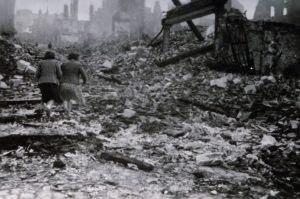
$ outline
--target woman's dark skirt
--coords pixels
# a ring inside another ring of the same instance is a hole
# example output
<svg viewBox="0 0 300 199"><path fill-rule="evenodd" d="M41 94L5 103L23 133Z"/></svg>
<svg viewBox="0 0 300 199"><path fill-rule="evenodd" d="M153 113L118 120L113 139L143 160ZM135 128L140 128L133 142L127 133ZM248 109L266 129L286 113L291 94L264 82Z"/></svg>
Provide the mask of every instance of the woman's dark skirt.
<svg viewBox="0 0 300 199"><path fill-rule="evenodd" d="M43 83L38 85L41 91L42 97L42 102L46 103L50 101L51 100L53 100L57 103L62 103L62 101L60 96L59 85L52 83Z"/></svg>

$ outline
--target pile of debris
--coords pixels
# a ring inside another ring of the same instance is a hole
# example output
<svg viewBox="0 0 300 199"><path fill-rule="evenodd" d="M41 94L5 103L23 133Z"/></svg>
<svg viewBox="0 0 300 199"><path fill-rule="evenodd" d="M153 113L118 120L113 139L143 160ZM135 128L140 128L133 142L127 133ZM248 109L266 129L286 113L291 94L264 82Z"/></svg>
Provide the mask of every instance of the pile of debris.
<svg viewBox="0 0 300 199"><path fill-rule="evenodd" d="M4 38L0 38L1 61L0 66L1 66L0 77L0 105L1 109L0 118L0 123L8 123L18 121L23 121L26 119L32 119L34 120L40 117L40 115L34 112L34 108L33 104L40 103L41 99L39 90L35 82L35 78L36 69L40 59L39 54L40 50L35 46L28 43L22 43L15 39L11 38Z"/></svg>
<svg viewBox="0 0 300 199"><path fill-rule="evenodd" d="M34 77L39 61L44 57L45 49L40 48L37 46L30 43L23 43L13 38L8 38L0 37L0 87L0 92L3 97L2 100L7 99L22 98L26 97L27 98L37 97L36 93L34 93L36 89L34 85Z"/></svg>
<svg viewBox="0 0 300 199"><path fill-rule="evenodd" d="M88 72L90 82L84 89L84 94L87 99L88 106L77 112L74 117L80 128L67 128L71 131L88 131L94 121L98 124L92 133L104 135L105 139L112 138L106 147L131 154L141 149L146 149L136 157L145 158L151 156L161 163L166 171L168 166L177 166L186 172L186 165L192 165L189 174L195 172L195 161L209 167L212 173L216 166L247 170L249 166L272 179L276 176L277 182L290 186L294 191L298 184L299 176L295 175L294 184L285 180L297 170L296 166L299 156L292 151L299 151L299 108L300 90L280 75L252 76L211 71L208 64L213 59L208 53L195 57L188 57L171 63L165 67L158 67L157 63L170 58L175 57L197 46L189 42L197 39L181 30L180 34L171 35L171 46L175 49L160 55L161 47L147 47L145 41L123 42L113 41L87 47L75 46L57 51L62 54L66 54L73 50L82 53L83 62ZM13 88L12 79L23 79L28 76L28 85L21 84L15 89L1 89L1 94L8 98L20 98L25 93L32 99L38 95L38 89L34 89L33 83L30 78L33 73L28 66L34 66L41 55L35 51L34 45L31 50L14 44L15 52L19 52L19 57L14 54L15 66L20 69L14 74L3 76L2 81ZM99 158L129 164L133 162L131 158L122 159L119 153L105 153ZM203 163L204 150L218 150L223 153L217 155L218 159L210 159ZM276 165L277 159L272 153L283 153L285 162L281 162L280 166ZM15 110L15 107L6 107L6 112L15 111L34 111L32 106L22 105L21 108L28 108L32 110ZM278 174L291 165L293 166L278 178ZM195 173L196 178L202 178L204 171ZM225 148L235 157L233 158L224 153ZM63 127L71 122L56 121L61 122ZM221 143L218 149L214 148L215 143ZM147 171L154 168L145 166ZM56 116L55 121L62 118ZM198 45L208 45L204 42ZM199 147L199 144L208 148ZM129 144L133 139L135 143ZM245 168L240 167L245 163ZM184 165L185 169L179 166Z"/></svg>
<svg viewBox="0 0 300 199"><path fill-rule="evenodd" d="M98 47L93 47L93 53L84 57L84 61L89 67L91 78L104 86L98 87L91 85L89 89L89 96L105 93L101 102L94 99L93 105L94 110L112 115L104 125L105 132L117 132L116 126L123 128L133 123L138 123L141 131L152 134L166 131L172 123L161 123L162 119L177 117L185 121L193 121L197 118L214 126L227 126L235 128L240 126L244 126L266 134L270 134L284 146L283 140L295 144L299 137L299 131L300 89L295 88L289 80L280 75L259 76L255 75L251 76L238 74L230 74L210 70L207 63L213 59L208 55L187 58L166 67L157 67L157 56L160 51L160 47L147 47L138 43L133 42L128 45L128 49L114 48L113 44L106 43ZM179 137L184 135L182 130L170 130L169 136ZM181 34L176 34L176 38L169 43L175 46L177 42L182 42L179 38ZM296 162L287 156L286 162L293 164ZM258 157L265 161L264 151ZM272 167L275 160L271 160L267 163ZM189 47L183 45L182 51L188 50ZM172 57L178 53L172 51L169 52ZM114 128L111 128L110 122L115 123ZM112 49L107 53L102 49Z"/></svg>
<svg viewBox="0 0 300 199"><path fill-rule="evenodd" d="M9 40L4 38L5 37L0 36L0 69L1 73L6 73L13 70L15 65L15 61L13 55L15 51L15 47L13 43Z"/></svg>
<svg viewBox="0 0 300 199"><path fill-rule="evenodd" d="M128 51L119 51L116 49L107 54L102 51L103 47L95 48L92 55L84 60L93 72L92 75L117 83L128 85L127 93L137 93L142 94L145 98L141 99L134 104L144 104L147 100L149 107L155 107L162 102L176 99L177 103L183 102L197 106L201 108L210 107L217 112L236 119L241 122L245 122L251 119L257 119L264 123L275 124L285 129L296 128L290 124L298 120L299 108L300 89L294 90L294 86L286 79L279 75L261 76L249 76L234 74L227 74L208 70L207 64L212 58L206 55L202 55L195 58L188 58L181 61L168 67L162 68L156 67L158 48L147 48L141 45L135 46L131 45ZM176 46L176 41L181 41L176 37L171 43ZM182 49L186 51L189 47L183 45ZM168 53L176 55L172 50ZM107 46L106 49L112 49Z"/></svg>

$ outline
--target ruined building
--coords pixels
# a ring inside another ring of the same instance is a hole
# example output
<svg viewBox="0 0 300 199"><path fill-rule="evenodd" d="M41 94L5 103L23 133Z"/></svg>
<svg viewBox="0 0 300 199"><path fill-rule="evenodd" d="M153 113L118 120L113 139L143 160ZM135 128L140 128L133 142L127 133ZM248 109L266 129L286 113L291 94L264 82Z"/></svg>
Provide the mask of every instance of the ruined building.
<svg viewBox="0 0 300 199"><path fill-rule="evenodd" d="M21 10L17 10L15 16L15 28L17 32L18 36L19 35L23 33L31 33L31 28L33 25L36 18L38 18L38 15L34 14L31 10L23 9Z"/></svg>
<svg viewBox="0 0 300 199"><path fill-rule="evenodd" d="M69 9L67 4L65 4L64 7L64 14L63 12L64 19L68 19L69 17Z"/></svg>
<svg viewBox="0 0 300 199"><path fill-rule="evenodd" d="M49 12L48 11L44 13L40 10L38 15L33 24L31 28L32 33L31 36L31 40L40 43L49 44L47 43L52 42L54 44L58 43L59 39L60 29L57 24L57 20L59 19L59 16L54 14L49 14Z"/></svg>
<svg viewBox="0 0 300 199"><path fill-rule="evenodd" d="M72 0L70 5L64 5L64 9L63 18L62 17L58 17L54 22L59 31L56 31L59 33L57 41L59 41L56 43L62 44L66 44L85 41L86 35L86 26L87 22L78 20L78 16L79 10L78 0ZM70 6L70 11L69 9Z"/></svg>
<svg viewBox="0 0 300 199"><path fill-rule="evenodd" d="M18 10L16 17L16 27L18 30L18 37L24 40L37 42L43 44L47 44L51 42L53 45L58 46L69 45L67 44L78 42L83 42L86 38L86 28L87 22L78 20L78 0L72 0L70 4L65 4L63 7L63 13L57 14L50 14L47 10L44 14L40 9L39 14L35 14L30 11L26 10Z"/></svg>
<svg viewBox="0 0 300 199"><path fill-rule="evenodd" d="M153 9L145 6L145 0L103 0L102 7L95 10L93 5L90 6L90 20L88 26L88 32L90 36L94 39L101 40L107 40L119 38L139 39L144 34L151 35L151 36L156 34L160 31L161 27L161 21L163 13L158 0L157 0Z"/></svg>
<svg viewBox="0 0 300 199"><path fill-rule="evenodd" d="M299 14L296 14L299 7L300 1L284 0L261 0L257 6L256 19L260 15L262 21L250 21L246 18L245 14L241 12L241 8L238 4L234 5L234 0L230 1L226 0L194 0L187 4L179 5L175 8L168 11L166 17L163 21L163 43L162 48L165 53L169 50L171 27L176 24L185 22L198 39L202 42L204 38L199 37L199 32L193 23L192 20L211 14L215 14L215 31L213 44L200 47L163 61L157 64L163 66L195 54L202 54L212 51L217 62L211 68L229 72L240 72L246 74L266 74L283 72L287 67L299 64L300 41L299 37L300 31L298 24ZM240 7L240 9L230 9L235 7Z"/></svg>
<svg viewBox="0 0 300 199"><path fill-rule="evenodd" d="M13 33L15 29L14 28L14 18L15 4L15 0L0 0L0 32L3 33Z"/></svg>
<svg viewBox="0 0 300 199"><path fill-rule="evenodd" d="M152 24L154 29L154 33L155 31L156 33L160 31L161 27L162 27L160 22L162 18L162 10L158 1L156 1L153 12L153 16L154 14L152 21L153 19L153 24Z"/></svg>
<svg viewBox="0 0 300 199"><path fill-rule="evenodd" d="M126 34L131 38L139 38L142 34L144 32L145 24L145 0L119 0L118 3L118 11L113 17L113 32L115 36L119 36L121 34Z"/></svg>
<svg viewBox="0 0 300 199"><path fill-rule="evenodd" d="M265 20L279 22L296 24L300 24L300 13L299 15L300 9L300 1L298 0L259 0L254 17L255 20Z"/></svg>
<svg viewBox="0 0 300 199"><path fill-rule="evenodd" d="M70 11L70 16L72 20L78 20L78 16L79 6L78 2L79 4L78 0L71 0Z"/></svg>
<svg viewBox="0 0 300 199"><path fill-rule="evenodd" d="M94 26L98 28L94 28L92 32L93 32L97 33L94 35L96 35L100 34L97 32L101 32L101 35L103 35L103 37L107 37L111 35L112 33L112 23L113 17L115 13L118 9L118 0L104 0L102 6L103 4L103 7L98 9L96 13L95 12L95 17Z"/></svg>
<svg viewBox="0 0 300 199"><path fill-rule="evenodd" d="M92 21L94 17L95 9L94 10L94 5L90 5L89 16L90 21Z"/></svg>
<svg viewBox="0 0 300 199"><path fill-rule="evenodd" d="M163 12L161 8L160 4L157 0L154 6L153 10L152 12L152 8L148 7L145 8L145 27L144 31L146 34L153 35L157 34L161 29L162 28L161 21L163 16Z"/></svg>
<svg viewBox="0 0 300 199"><path fill-rule="evenodd" d="M215 20L215 16L213 15L208 15L194 20L195 24L203 26L214 26ZM228 0L226 4L225 5L225 9L228 11L233 8L236 9L237 9L241 12L243 12L245 11L245 7L241 4L239 0Z"/></svg>
<svg viewBox="0 0 300 199"><path fill-rule="evenodd" d="M231 10L229 9L234 8L240 10L242 12L246 11L245 10L244 6L238 1L240 0L228 0L226 4L225 3L225 7L227 10Z"/></svg>

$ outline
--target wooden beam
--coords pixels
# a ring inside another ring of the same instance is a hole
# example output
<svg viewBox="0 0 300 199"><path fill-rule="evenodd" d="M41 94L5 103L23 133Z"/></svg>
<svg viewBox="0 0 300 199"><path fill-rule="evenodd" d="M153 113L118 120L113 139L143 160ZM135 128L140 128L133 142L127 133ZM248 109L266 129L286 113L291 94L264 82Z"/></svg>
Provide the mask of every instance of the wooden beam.
<svg viewBox="0 0 300 199"><path fill-rule="evenodd" d="M198 1L193 1L187 4L179 6L167 12L166 23L171 25L174 24L179 23L190 20L210 14L214 13L216 9L223 8L226 3L229 0L196 0Z"/></svg>
<svg viewBox="0 0 300 199"><path fill-rule="evenodd" d="M27 103L28 104L36 104L41 103L41 98L34 98L32 99L18 99L6 100L0 101L0 107L5 107L9 105L25 104Z"/></svg>
<svg viewBox="0 0 300 199"><path fill-rule="evenodd" d="M224 13L224 8L222 9L218 8L217 10L216 8L215 17L215 27L214 42L215 46L214 47L214 56L217 56L219 52L221 45L221 37L222 33L221 32L220 21L222 17L223 11Z"/></svg>
<svg viewBox="0 0 300 199"><path fill-rule="evenodd" d="M171 26L169 25L164 25L163 28L163 52L166 52L168 50L170 41L170 36Z"/></svg>
<svg viewBox="0 0 300 199"><path fill-rule="evenodd" d="M167 65L176 63L181 60L186 58L189 57L195 56L199 54L203 54L213 50L214 46L215 45L208 45L210 46L205 46L200 48L189 51L176 56L169 59L167 59L161 62L160 62L156 64L160 67L168 66Z"/></svg>
<svg viewBox="0 0 300 199"><path fill-rule="evenodd" d="M140 170L143 170L148 172L153 170L154 168L154 166L148 163L142 162L144 161L136 160L138 159L128 157L123 155L123 154L112 152L104 152L99 156L96 158L101 159L99 160L104 159L108 161L111 161L120 163L124 165L133 164L137 166Z"/></svg>
<svg viewBox="0 0 300 199"><path fill-rule="evenodd" d="M187 23L192 32L193 32L200 42L204 40L203 36L201 34L198 30L196 26L194 24L192 20L188 20L190 21L187 21ZM173 2L175 6L180 6L182 5L180 1L181 0L172 0L172 2Z"/></svg>
<svg viewBox="0 0 300 199"><path fill-rule="evenodd" d="M198 18L211 14L215 13L216 9L216 6L214 5L210 5L212 6L205 7L198 10L193 11L185 14L172 16L168 17L167 18L165 22L166 24L171 25L180 23L191 20L197 18Z"/></svg>
<svg viewBox="0 0 300 199"><path fill-rule="evenodd" d="M201 102L197 101L193 101L189 99L181 98L179 99L177 99L181 102L185 104L188 104L193 105L205 111L213 112L216 113L226 115L228 117L234 117L235 119L236 115L234 116L229 113L221 108L220 107L214 106L210 104L205 104Z"/></svg>
<svg viewBox="0 0 300 199"><path fill-rule="evenodd" d="M187 4L183 5L182 5L171 10L167 12L167 18L172 17L174 17L180 15L185 15L189 13L193 12L206 7L212 6L216 6L215 0L200 0L196 1L193 1Z"/></svg>
<svg viewBox="0 0 300 199"><path fill-rule="evenodd" d="M66 149L66 144L70 144L74 143L74 145L80 141L85 141L86 139L87 138L82 135L76 134L72 135L46 134L37 134L27 135L13 134L15 135L0 136L0 150L16 150L20 146L26 147L26 148L30 146L30 148L35 150L36 152L39 151L43 151L43 149L50 145L50 146L53 145L52 148L48 148L52 153L57 152L60 148L63 151L67 150ZM56 146L57 144L57 148L53 148L54 144Z"/></svg>
<svg viewBox="0 0 300 199"><path fill-rule="evenodd" d="M168 48L169 44L169 40L170 28L173 24L177 24L183 22L187 22L191 29L196 35L200 41L203 41L202 35L199 32L191 20L197 18L208 15L214 13L218 13L219 11L224 9L224 5L229 0L201 0L193 1L187 4L183 5L181 5L180 0L172 0L175 5L179 6L167 12L167 17L161 22L163 22L164 32L164 40L163 51L165 52Z"/></svg>
<svg viewBox="0 0 300 199"><path fill-rule="evenodd" d="M0 116L0 123L10 123L19 122L23 121L27 119L37 119L41 117L42 117L42 115L38 113L33 113L35 114L31 114L23 115L13 114L5 116Z"/></svg>
<svg viewBox="0 0 300 199"><path fill-rule="evenodd" d="M116 83L122 85L123 83L118 79L114 76L113 75L109 76L104 75L100 74L98 74L98 77L108 81Z"/></svg>

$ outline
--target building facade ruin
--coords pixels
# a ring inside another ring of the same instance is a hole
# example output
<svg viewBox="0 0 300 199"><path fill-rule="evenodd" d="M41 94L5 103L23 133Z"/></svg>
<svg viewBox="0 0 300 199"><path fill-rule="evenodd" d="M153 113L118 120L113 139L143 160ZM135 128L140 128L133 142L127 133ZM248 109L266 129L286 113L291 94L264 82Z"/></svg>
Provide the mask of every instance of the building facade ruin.
<svg viewBox="0 0 300 199"><path fill-rule="evenodd" d="M71 19L76 21L78 20L79 4L78 0L71 0L70 11L70 15Z"/></svg>
<svg viewBox="0 0 300 199"><path fill-rule="evenodd" d="M119 0L118 3L118 11L113 17L113 31L114 35L118 37L120 33L121 34L127 34L129 38L139 38L144 31L145 25L144 26L145 18L145 0Z"/></svg>
<svg viewBox="0 0 300 199"><path fill-rule="evenodd" d="M14 19L15 5L16 1L14 0L0 0L0 33L3 33L10 34L15 32L14 23Z"/></svg>
<svg viewBox="0 0 300 199"><path fill-rule="evenodd" d="M300 9L300 1L298 0L259 0L254 17L255 20L259 20L270 21L286 23L296 24L300 25L300 13L299 15Z"/></svg>

